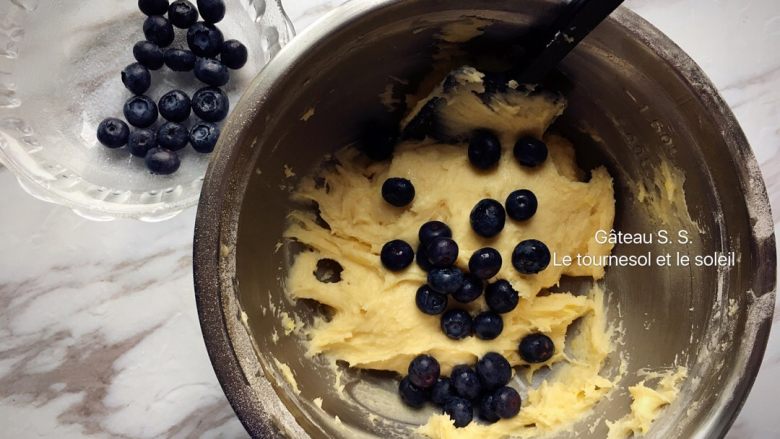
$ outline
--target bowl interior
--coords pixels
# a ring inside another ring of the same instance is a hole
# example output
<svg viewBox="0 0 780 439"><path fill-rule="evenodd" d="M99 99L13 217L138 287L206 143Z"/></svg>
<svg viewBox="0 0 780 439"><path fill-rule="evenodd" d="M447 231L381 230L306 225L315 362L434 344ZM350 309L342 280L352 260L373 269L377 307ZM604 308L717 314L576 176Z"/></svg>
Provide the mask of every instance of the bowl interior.
<svg viewBox="0 0 780 439"><path fill-rule="evenodd" d="M25 188L38 197L67 205L88 216L99 218L127 217L161 219L194 204L197 200L210 155L200 154L188 147L181 152L182 166L173 176L153 176L145 169L143 161L130 155L126 148L111 150L97 143L96 126L106 117L122 117L122 105L131 95L120 81L120 71L133 61L132 46L144 38L142 28L145 17L137 8L137 2L118 0L86 0L75 7L72 2L59 0L48 2L26 1L6 2L0 9L11 30L0 37L0 45L6 48L0 59L0 158L18 175ZM291 36L291 29L275 3L229 0L225 19L218 24L226 39L239 39L250 49L249 61L243 69L231 72L231 80L225 89L234 105L251 80ZM165 67L152 73L152 87L146 94L155 101L172 89L181 89L190 95L203 86L191 72L173 72ZM176 29L176 39L171 47L186 48L186 30ZM197 123L194 116L186 124Z"/></svg>
<svg viewBox="0 0 780 439"><path fill-rule="evenodd" d="M771 232L756 243L746 194L745 164L752 159L739 129L694 64L651 26L624 9L604 23L563 62L554 84L566 94L570 107L552 129L573 139L583 169L605 163L615 180L617 204L616 229L626 232L688 231L693 241L687 245L616 245L615 254L670 254L705 255L717 251L737 251L740 262L736 268L695 267L609 268L604 283L609 299L609 318L623 327L622 343L607 365L606 373L616 373L620 353L626 356L629 371L621 380L622 389L641 380L640 370L662 370L676 364L690 368L680 397L654 425L650 437L715 437L724 435L751 383L763 350L765 332L752 321L751 302L772 290L774 263L760 264L771 240ZM291 303L283 293L286 270L295 251L280 240L291 205L287 199L296 182L317 166L325 155L354 141L363 121L389 115L379 96L390 86L396 97L412 92L442 52L442 39L467 39L463 30L485 25L486 35L465 46L456 64L497 46L509 50L518 38L549 22L559 4L549 1L490 1L475 10L471 1L431 1L387 2L381 7L344 7L337 26L316 25L282 53L268 81L259 80L244 102L247 117L231 119L232 136L222 141L232 146L230 157L211 172L230 175L234 184L222 183L228 209L239 208L234 224L224 225L220 235L227 256L235 244L235 257L219 267L231 275L221 285L228 332L236 345L248 333L257 354L237 350L237 360L251 386L256 375L263 372L303 429L313 437L405 437L433 411L412 412L398 407L395 383L388 375L333 369L326 360L308 357L296 331L285 333L284 316L305 325L319 309L312 303ZM627 412L630 399L623 389L597 405L592 416L561 437L606 437L603 419L616 420ZM292 391L279 364L287 364L301 392ZM576 290L588 282L570 278L563 285ZM233 401L245 423L252 414ZM322 397L322 410L311 402ZM344 385L344 396L333 388Z"/></svg>

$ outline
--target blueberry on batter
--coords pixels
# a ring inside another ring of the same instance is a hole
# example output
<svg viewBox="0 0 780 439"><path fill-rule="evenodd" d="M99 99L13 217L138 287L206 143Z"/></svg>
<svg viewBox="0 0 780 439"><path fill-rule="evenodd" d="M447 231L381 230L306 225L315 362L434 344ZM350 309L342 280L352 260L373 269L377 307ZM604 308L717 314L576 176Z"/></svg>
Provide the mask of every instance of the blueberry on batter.
<svg viewBox="0 0 780 439"><path fill-rule="evenodd" d="M422 225L418 234L420 242L426 244L436 238L443 237L448 238L452 238L452 232L448 225L440 221L429 221Z"/></svg>
<svg viewBox="0 0 780 439"><path fill-rule="evenodd" d="M483 387L487 390L492 390L507 385L511 377L512 371L510 364L502 355L494 352L489 352L482 357L476 364L476 372Z"/></svg>
<svg viewBox="0 0 780 439"><path fill-rule="evenodd" d="M484 284L482 280L472 274L468 273L464 275L463 283L460 288L452 294L453 298L457 301L463 303L469 303L481 296L484 289Z"/></svg>
<svg viewBox="0 0 780 439"><path fill-rule="evenodd" d="M417 249L416 256L416 263L423 271L427 272L434 268L430 263L428 259L427 254L425 251L425 246L422 244L420 244Z"/></svg>
<svg viewBox="0 0 780 439"><path fill-rule="evenodd" d="M501 155L501 144L496 135L489 131L485 130L478 130L473 134L468 147L468 156L471 164L480 169L485 170L495 167L499 162Z"/></svg>
<svg viewBox="0 0 780 439"><path fill-rule="evenodd" d="M381 251L380 258L382 263L388 270L395 271L399 271L404 269L410 265L414 259L414 253L412 248L409 244L402 240L393 240L384 245Z"/></svg>
<svg viewBox="0 0 780 439"><path fill-rule="evenodd" d="M457 340L462 339L470 335L472 331L472 319L468 312L458 309L453 309L444 313L441 320L441 328L447 337Z"/></svg>
<svg viewBox="0 0 780 439"><path fill-rule="evenodd" d="M456 396L454 388L452 386L450 378L446 377L440 377L431 389L431 402L439 406L443 406L448 400L455 396Z"/></svg>
<svg viewBox="0 0 780 439"><path fill-rule="evenodd" d="M477 203L471 212L470 217L470 222L473 230L480 236L488 238L498 235L504 228L506 216L504 208L498 201L491 199L483 199Z"/></svg>
<svg viewBox="0 0 780 439"><path fill-rule="evenodd" d="M515 220L521 221L530 219L536 212L538 207L538 202L534 193L529 190L521 189L512 192L507 198L505 204L507 213L509 217Z"/></svg>
<svg viewBox="0 0 780 439"><path fill-rule="evenodd" d="M533 363L541 363L547 361L553 356L555 349L553 342L548 336L540 333L532 333L523 338L519 345L519 351L520 355L526 362Z"/></svg>
<svg viewBox="0 0 780 439"><path fill-rule="evenodd" d="M535 167L543 163L547 159L548 153L548 149L545 143L542 141L529 136L525 136L517 141L514 148L514 155L517 161L522 165L528 167Z"/></svg>
<svg viewBox="0 0 780 439"><path fill-rule="evenodd" d="M402 400L405 404L413 408L419 408L424 405L428 398L427 392L411 383L408 376L401 380L399 387L399 393Z"/></svg>
<svg viewBox="0 0 780 439"><path fill-rule="evenodd" d="M424 313L430 315L438 315L443 313L447 307L448 301L447 295L435 291L427 285L423 285L417 290L415 299L417 307Z"/></svg>
<svg viewBox="0 0 780 439"><path fill-rule="evenodd" d="M495 412L500 418L507 419L514 417L519 413L521 405L521 398L518 392L514 389L510 387L502 387L495 392L493 398L494 400Z"/></svg>
<svg viewBox="0 0 780 439"><path fill-rule="evenodd" d="M471 402L463 398L457 397L453 397L444 405L443 409L446 414L448 414L453 421L455 426L459 428L467 426L473 420L473 410Z"/></svg>
<svg viewBox="0 0 780 439"><path fill-rule="evenodd" d="M408 368L408 378L416 387L423 389L427 389L433 386L436 382L440 375L440 366L438 361L433 357L429 355L417 355L411 362Z"/></svg>
<svg viewBox="0 0 780 439"><path fill-rule="evenodd" d="M444 294L451 294L456 292L462 286L464 279L462 271L455 267L448 267L444 268L433 268L428 274L428 284L435 290Z"/></svg>
<svg viewBox="0 0 780 439"><path fill-rule="evenodd" d="M502 279L488 285L485 294L485 300L489 308L493 311L500 314L507 313L515 309L519 301L519 293L514 289L509 281Z"/></svg>
<svg viewBox="0 0 780 439"><path fill-rule="evenodd" d="M483 388L478 375L471 367L464 365L459 365L454 367L450 375L451 382L457 394L465 399L472 400L476 399L481 393Z"/></svg>
<svg viewBox="0 0 780 439"><path fill-rule="evenodd" d="M487 423L491 424L496 422L501 419L496 413L494 393L487 393L482 396L479 402L478 410L479 412L479 418Z"/></svg>
<svg viewBox="0 0 780 439"><path fill-rule="evenodd" d="M498 314L491 311L486 311L475 316L473 320L474 332L477 338L484 340L492 340L499 336L503 330L503 318Z"/></svg>
<svg viewBox="0 0 780 439"><path fill-rule="evenodd" d="M500 271L502 264L502 258L499 252L493 248L487 247L478 250L473 253L469 261L469 271L476 276L482 279L488 279L494 277Z"/></svg>
<svg viewBox="0 0 780 439"><path fill-rule="evenodd" d="M387 179L383 184L381 192L385 201L394 206L399 207L404 207L411 203L415 195L415 190L413 185L410 180L403 178L393 177Z"/></svg>
<svg viewBox="0 0 780 439"><path fill-rule="evenodd" d="M512 261L513 265L520 273L527 274L535 274L541 272L549 265L551 258L550 252L546 245L538 240L531 239L520 242L515 248L512 255Z"/></svg>
<svg viewBox="0 0 780 439"><path fill-rule="evenodd" d="M439 237L430 241L426 247L426 252L429 261L434 267L443 268L448 267L453 265L457 259L459 250L457 243L450 238L444 237Z"/></svg>

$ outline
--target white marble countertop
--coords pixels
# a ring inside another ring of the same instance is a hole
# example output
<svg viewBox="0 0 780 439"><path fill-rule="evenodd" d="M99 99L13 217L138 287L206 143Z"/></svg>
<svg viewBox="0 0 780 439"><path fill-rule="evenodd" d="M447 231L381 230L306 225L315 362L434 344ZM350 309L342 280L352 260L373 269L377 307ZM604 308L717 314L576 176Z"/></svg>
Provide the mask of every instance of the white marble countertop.
<svg viewBox="0 0 780 439"><path fill-rule="evenodd" d="M83 220L66 209L38 201L24 194L7 170L0 168L0 242L4 246L0 256L0 438L60 438L243 437L247 436L227 402L214 375L202 341L194 302L191 266L191 244L195 210L191 209L171 221L155 224L121 221L100 224ZM780 4L775 0L629 0L626 4L668 34L702 66L731 105L748 136L764 172L775 212L775 225L780 224ZM728 438L780 438L780 419L775 398L780 394L780 312L775 312L774 327L764 361L751 395ZM286 0L287 10L299 30L344 0Z"/></svg>

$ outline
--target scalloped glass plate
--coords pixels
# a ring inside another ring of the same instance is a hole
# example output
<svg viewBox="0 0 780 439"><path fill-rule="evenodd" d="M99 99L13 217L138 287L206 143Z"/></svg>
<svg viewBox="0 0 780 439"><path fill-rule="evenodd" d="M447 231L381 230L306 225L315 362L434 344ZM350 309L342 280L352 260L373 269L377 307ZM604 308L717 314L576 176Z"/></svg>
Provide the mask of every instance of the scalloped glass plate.
<svg viewBox="0 0 780 439"><path fill-rule="evenodd" d="M145 19L134 0L7 0L0 4L0 160L15 173L22 187L37 198L69 207L84 217L96 220L127 218L154 221L168 219L197 203L209 156L197 153L189 147L182 151L182 167L172 176L155 176L146 171L142 159L131 156L125 149L109 150L96 141L96 126L108 116L122 117L122 105L131 95L121 84L120 71L134 61L132 53L134 43L143 39L142 24ZM225 87L232 104L236 104L244 88L295 33L277 0L227 0L227 15L218 25L227 39L239 39L249 48L249 61L243 69L231 72L231 82ZM191 93L202 86L191 73L177 73L164 68L152 73L153 85L147 94L155 100L174 87ZM176 28L175 46L186 47L185 32Z"/></svg>

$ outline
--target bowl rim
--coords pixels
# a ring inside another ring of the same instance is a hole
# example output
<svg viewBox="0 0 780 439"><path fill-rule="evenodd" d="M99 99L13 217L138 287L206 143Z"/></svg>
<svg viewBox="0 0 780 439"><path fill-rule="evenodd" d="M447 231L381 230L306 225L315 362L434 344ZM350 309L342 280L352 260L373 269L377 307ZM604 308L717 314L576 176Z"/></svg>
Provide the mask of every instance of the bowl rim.
<svg viewBox="0 0 780 439"><path fill-rule="evenodd" d="M240 353L253 349L248 335L238 341L230 335L241 324L225 310L226 303L238 301L231 295L235 290L225 278L225 267L235 267L235 241L244 183L238 180L239 173L232 172L239 161L240 135L222 136L206 173L196 218L193 251L194 286L198 312L205 344L218 379L237 416L251 436L266 438L283 436L248 383L238 358ZM756 247L759 260L764 261L765 267L755 275L754 283L760 295L769 305L745 331L753 342L747 349L746 360L728 376L723 385L732 392L721 392L711 410L704 416L693 437L700 438L721 438L726 435L748 396L762 362L769 334L775 301L776 273L777 266L772 216L764 180L752 150L735 116L701 68L673 41L650 23L622 5L607 19L626 29L662 60L676 68L680 78L699 92L700 100L710 109L713 120L723 128L722 136L731 149L739 154L738 177L746 195L745 202L754 224L750 239ZM301 56L317 48L318 41L353 21L388 7L400 4L405 0L354 0L331 10L290 42L252 83L226 124L226 131L240 131L242 123L235 114L250 117L258 112L258 93L270 90ZM756 232L759 225L769 229Z"/></svg>
<svg viewBox="0 0 780 439"><path fill-rule="evenodd" d="M50 189L47 184L47 179L36 176L36 172L27 166L6 148L0 147L0 166L5 167L12 173L22 190L38 200L67 207L82 218L94 221L111 221L119 219L134 219L145 222L160 222L176 217L185 210L197 204L200 196L198 191L188 197L164 202L159 201L146 204L126 204L110 202L91 197L85 199L69 192ZM285 45L295 37L295 30L289 18L282 7L281 0L269 0L262 10L262 16L267 16L279 21L279 39L281 46ZM182 184L199 185L206 177L202 176ZM0 146L2 145L4 135L11 137L11 135L0 131ZM160 192L166 192L167 188L148 192L153 195ZM19 6L22 14L31 12Z"/></svg>

